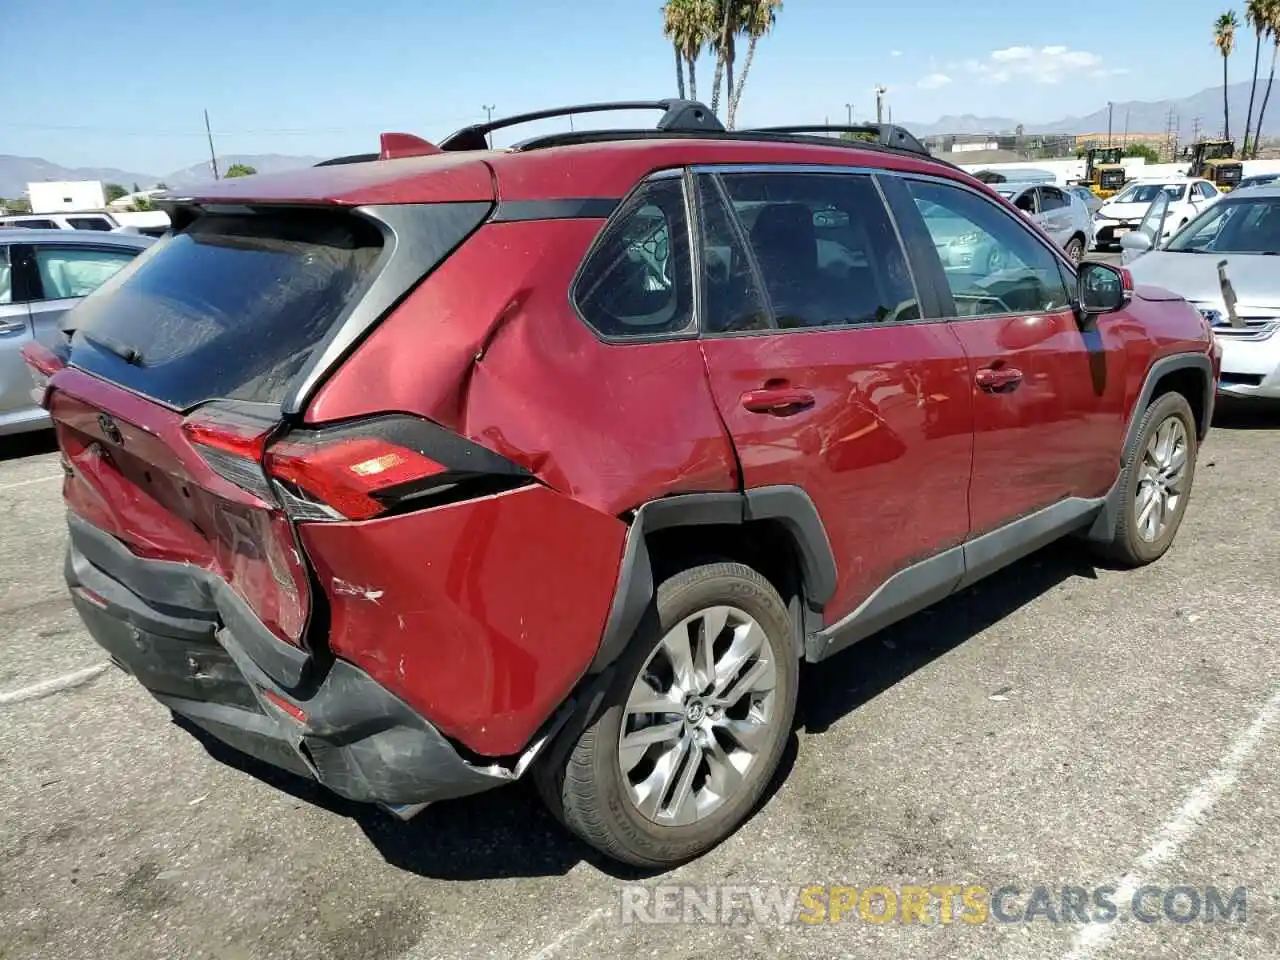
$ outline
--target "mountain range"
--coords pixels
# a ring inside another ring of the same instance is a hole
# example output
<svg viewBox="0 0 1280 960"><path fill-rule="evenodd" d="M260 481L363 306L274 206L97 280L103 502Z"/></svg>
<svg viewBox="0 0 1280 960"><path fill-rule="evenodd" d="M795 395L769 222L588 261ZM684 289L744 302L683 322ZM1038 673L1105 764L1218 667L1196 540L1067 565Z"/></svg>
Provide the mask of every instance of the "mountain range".
<svg viewBox="0 0 1280 960"><path fill-rule="evenodd" d="M135 183L145 190L161 182L174 189L184 189L212 179L212 174L208 160L162 175L129 171L108 167L66 168L41 158L0 155L0 197L10 198L20 196L26 189L28 183L46 180L94 180L118 184L131 191ZM269 173L313 165L323 159L318 157L275 154L246 154L219 156L219 170L225 172L232 164L241 163L251 166L261 173Z"/></svg>
<svg viewBox="0 0 1280 960"><path fill-rule="evenodd" d="M213 178L207 160L164 175L128 171L107 167L67 168L41 158L0 155L0 197L20 197L29 182L45 180L95 180L120 184L128 190L136 183L145 189L161 181L174 189L188 188ZM1164 133L1168 128L1171 116L1184 144L1193 136L1198 118L1200 135L1216 135L1221 127L1223 100L1221 87L1209 87L1187 98L1155 101L1115 101L1112 106L1111 123L1115 136L1123 136L1126 126L1130 133ZM1013 133L1021 121L1013 117L946 115L931 123L901 123L918 136L947 134ZM1083 116L1070 116L1048 123L1022 122L1024 133L1087 134L1107 131L1109 110L1105 107ZM245 163L263 174L312 165L322 158L279 154L219 156L219 169L224 171L234 163ZM1227 86L1232 128L1238 147L1241 141L1250 92L1248 81ZM1280 89L1265 116L1263 136L1280 136ZM1265 94L1265 81L1258 81L1254 110Z"/></svg>
<svg viewBox="0 0 1280 960"><path fill-rule="evenodd" d="M1216 135L1221 131L1223 112L1223 91L1220 85L1181 99L1150 101L1114 101L1111 112L1112 130L1116 136L1123 136L1126 126L1130 133L1164 133L1169 127L1171 113L1181 141L1188 142L1195 131L1198 117L1200 135ZM1082 116L1069 116L1057 121L1042 123L1029 122L1007 117L964 115L947 115L932 123L902 122L903 126L917 136L950 134L1013 133L1021 121L1026 134L1039 133L1083 134L1105 132L1108 128L1108 109L1105 105L1100 109ZM1232 134L1240 147L1249 100L1250 83L1230 84L1227 89ZM1263 136L1280 136L1280 88L1277 88L1264 119ZM1265 93L1266 81L1258 81L1255 99L1255 115Z"/></svg>

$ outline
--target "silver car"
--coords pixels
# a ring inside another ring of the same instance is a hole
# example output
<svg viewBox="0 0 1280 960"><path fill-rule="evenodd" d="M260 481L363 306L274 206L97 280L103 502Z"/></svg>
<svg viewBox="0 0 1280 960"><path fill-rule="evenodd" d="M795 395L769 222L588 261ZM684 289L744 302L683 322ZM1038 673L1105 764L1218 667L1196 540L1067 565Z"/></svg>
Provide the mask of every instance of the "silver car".
<svg viewBox="0 0 1280 960"><path fill-rule="evenodd" d="M1280 184L1233 191L1196 216L1163 245L1151 242L1160 232L1137 231L1120 241L1131 259L1127 266L1135 282L1163 287L1191 301L1209 321L1223 353L1219 392L1235 396L1280 399Z"/></svg>
<svg viewBox="0 0 1280 960"><path fill-rule="evenodd" d="M92 231L5 229L0 230L0 436L47 427L50 419L31 396L35 383L21 355L22 347L33 338L52 347L58 343L63 315L156 241L147 236Z"/></svg>

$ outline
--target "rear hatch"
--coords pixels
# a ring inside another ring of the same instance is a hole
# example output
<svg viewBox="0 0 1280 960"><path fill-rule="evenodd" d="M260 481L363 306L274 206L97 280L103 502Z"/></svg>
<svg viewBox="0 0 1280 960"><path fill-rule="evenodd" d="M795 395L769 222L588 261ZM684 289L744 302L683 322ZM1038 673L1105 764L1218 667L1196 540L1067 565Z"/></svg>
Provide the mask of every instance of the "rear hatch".
<svg viewBox="0 0 1280 960"><path fill-rule="evenodd" d="M305 405L306 393L374 323L484 219L492 205L480 202L361 208L254 205L177 210L174 231L71 313L63 354L27 357L48 379L44 402L53 416L67 476L63 493L72 512L122 543L133 556L188 566L195 581L217 577L231 588L276 639L305 651L312 605L311 582L293 521L323 507L308 503L304 488L333 482L322 466L309 477L292 477L287 452L273 464L268 450ZM387 448L376 440L347 445L329 460L353 456L368 470L355 489L336 490L356 505L387 476L402 481L412 468L388 469ZM102 570L157 606L174 608L172 577L149 585L132 570Z"/></svg>

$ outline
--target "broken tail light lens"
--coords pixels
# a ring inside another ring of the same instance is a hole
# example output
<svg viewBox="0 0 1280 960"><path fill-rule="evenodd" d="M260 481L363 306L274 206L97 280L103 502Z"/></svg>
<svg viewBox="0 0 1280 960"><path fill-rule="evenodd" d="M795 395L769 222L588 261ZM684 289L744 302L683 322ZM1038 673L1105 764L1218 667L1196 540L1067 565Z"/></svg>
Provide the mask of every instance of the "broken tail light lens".
<svg viewBox="0 0 1280 960"><path fill-rule="evenodd" d="M269 504L274 502L271 486L262 468L262 460L267 441L276 423L229 406L210 405L200 409L185 420L182 426L183 433L201 458L219 476Z"/></svg>
<svg viewBox="0 0 1280 960"><path fill-rule="evenodd" d="M418 451L404 447L378 436L358 436L332 440L320 438L303 440L285 439L267 452L267 472L273 479L287 484L283 491L287 499L302 500L292 504L296 511L306 513L308 506L330 509L322 516L308 515L307 519L369 519L387 511L389 496L413 491L421 483L446 472L446 468ZM298 499L293 489L304 495Z"/></svg>
<svg viewBox="0 0 1280 960"><path fill-rule="evenodd" d="M32 375L34 386L30 394L34 403L43 406L46 392L50 378L65 365L62 359L42 343L33 340L24 345L21 354Z"/></svg>

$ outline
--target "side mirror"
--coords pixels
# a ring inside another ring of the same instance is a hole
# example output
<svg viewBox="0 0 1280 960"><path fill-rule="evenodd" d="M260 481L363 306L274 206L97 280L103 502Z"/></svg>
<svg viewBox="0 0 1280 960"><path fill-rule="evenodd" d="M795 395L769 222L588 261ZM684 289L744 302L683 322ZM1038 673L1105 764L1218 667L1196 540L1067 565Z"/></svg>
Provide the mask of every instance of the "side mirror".
<svg viewBox="0 0 1280 960"><path fill-rule="evenodd" d="M1153 247L1153 241L1146 233L1138 231L1125 234L1120 240L1120 246L1124 249L1136 254L1148 253Z"/></svg>
<svg viewBox="0 0 1280 960"><path fill-rule="evenodd" d="M1078 266L1076 309L1084 318L1113 312L1122 308L1128 303L1132 290L1132 281L1128 271L1108 264L1095 261L1085 261Z"/></svg>

